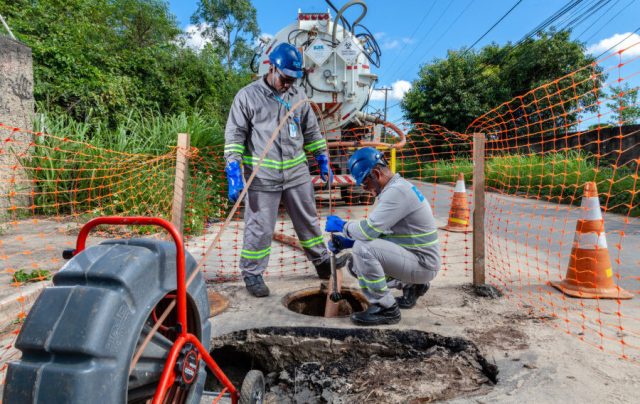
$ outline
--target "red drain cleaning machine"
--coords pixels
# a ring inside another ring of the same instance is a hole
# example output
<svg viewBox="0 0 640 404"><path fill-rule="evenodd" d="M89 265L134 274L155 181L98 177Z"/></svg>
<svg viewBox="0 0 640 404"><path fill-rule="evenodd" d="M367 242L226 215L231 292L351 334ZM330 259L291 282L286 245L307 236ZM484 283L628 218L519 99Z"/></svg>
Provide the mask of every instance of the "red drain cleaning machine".
<svg viewBox="0 0 640 404"><path fill-rule="evenodd" d="M44 289L26 318L15 344L22 353L22 358L8 366L3 397L3 403L86 403L98 400L104 403L200 403L208 368L224 388L213 399L230 398L232 403L261 403L264 395L264 376L259 370L252 370L245 376L241 389L237 390L209 354L211 329L206 285L194 259L185 249L182 236L172 224L164 219L141 217L102 217L91 220L83 226L78 236L75 250L65 251L65 258L70 259L53 278L53 287ZM162 227L172 236L173 242L150 239L112 239L86 249L87 235L98 225L149 225Z"/></svg>

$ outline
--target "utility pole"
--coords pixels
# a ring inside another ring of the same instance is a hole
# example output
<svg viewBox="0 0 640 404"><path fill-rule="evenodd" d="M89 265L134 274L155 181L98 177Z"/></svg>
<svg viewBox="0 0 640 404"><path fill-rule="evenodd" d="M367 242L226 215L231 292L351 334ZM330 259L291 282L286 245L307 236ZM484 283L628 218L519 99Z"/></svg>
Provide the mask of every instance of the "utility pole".
<svg viewBox="0 0 640 404"><path fill-rule="evenodd" d="M385 95L384 102L384 120L386 123L387 119L387 99L388 91L390 91L393 89L390 87L383 87L381 88L377 88L373 90L378 91L384 91ZM386 126L383 126L383 130L382 135L386 135Z"/></svg>

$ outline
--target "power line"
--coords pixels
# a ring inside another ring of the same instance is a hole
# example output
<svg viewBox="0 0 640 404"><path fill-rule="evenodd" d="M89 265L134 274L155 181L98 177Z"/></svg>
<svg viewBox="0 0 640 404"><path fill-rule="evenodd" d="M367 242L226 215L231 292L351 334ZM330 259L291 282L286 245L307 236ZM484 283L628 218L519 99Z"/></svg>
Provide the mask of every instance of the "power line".
<svg viewBox="0 0 640 404"><path fill-rule="evenodd" d="M592 28L596 26L599 21L604 18L605 15L609 14L620 2L620 0L616 0L601 14L600 15L593 24L591 24L586 28L577 36L576 35L576 39L580 38L584 33L588 31Z"/></svg>
<svg viewBox="0 0 640 404"><path fill-rule="evenodd" d="M430 8L429 8L416 28L413 32L409 37L410 41L425 21L431 11L434 7L436 3L437 2L433 1ZM396 63L401 58L395 58L391 65L386 68L390 70ZM402 48L397 52L400 53L405 49L408 44L408 42L403 44Z"/></svg>
<svg viewBox="0 0 640 404"><path fill-rule="evenodd" d="M604 24L593 34L588 38L584 42L588 42L605 28L612 21L632 4L636 1L632 0L628 3L612 17ZM581 35L579 37L583 35L581 33Z"/></svg>
<svg viewBox="0 0 640 404"><path fill-rule="evenodd" d="M562 7L549 17L537 26L524 36L514 45L513 49L514 49L520 46L525 42L546 29L548 27L563 16L565 15L585 0L573 0Z"/></svg>
<svg viewBox="0 0 640 404"><path fill-rule="evenodd" d="M522 3L523 0L518 0L501 18L497 21L479 38L463 53L463 55L465 54L472 49L479 42L487 35L515 9L518 5Z"/></svg>
<svg viewBox="0 0 640 404"><path fill-rule="evenodd" d="M425 52L418 60L422 61L426 59L427 56L430 52L436 45L451 29L455 24L461 17L470 7L474 2L476 0L471 0L464 9L460 12L435 41L432 41L431 45ZM406 69L402 71L403 74L408 70Z"/></svg>
<svg viewBox="0 0 640 404"><path fill-rule="evenodd" d="M575 17L570 21L563 26L562 30L572 30L580 25L590 18L612 1L613 0L600 0L584 11L579 15Z"/></svg>
<svg viewBox="0 0 640 404"><path fill-rule="evenodd" d="M595 57L596 60L616 47L629 38L637 32L640 31L640 26L637 28L626 37L608 49L603 52L599 55Z"/></svg>
<svg viewBox="0 0 640 404"><path fill-rule="evenodd" d="M505 57L514 50L526 41L539 33L564 16L565 16L586 0L573 0L563 6L551 15L522 37L504 56ZM501 21L514 9L519 5L522 0L520 0L498 20L499 21L493 25L487 33L491 31ZM388 107L389 110L399 106L402 101L400 101ZM478 43L483 37L480 37L465 53ZM482 36L486 36L486 32L485 34Z"/></svg>
<svg viewBox="0 0 640 404"><path fill-rule="evenodd" d="M427 32L416 45L420 44L421 43L425 41L427 37L431 32L438 24L441 20L444 15L448 10L453 3L451 0L447 6ZM405 60L410 58L415 52L417 50L417 46L412 50L412 51L406 58L405 56ZM393 73L394 74L390 74L390 77L394 77L399 70L400 69L396 69Z"/></svg>
<svg viewBox="0 0 640 404"><path fill-rule="evenodd" d="M424 60L429 53L435 46L450 30L453 26L461 17L474 2L476 0L471 0L468 4L458 15L449 25L445 30L431 45L423 55L420 59L420 60Z"/></svg>
<svg viewBox="0 0 640 404"><path fill-rule="evenodd" d="M579 4L576 8L571 11L573 12L568 13L558 20L554 26L559 27L566 24L577 16L582 14L585 10L594 5L594 3L599 3L604 0L587 0L584 2Z"/></svg>

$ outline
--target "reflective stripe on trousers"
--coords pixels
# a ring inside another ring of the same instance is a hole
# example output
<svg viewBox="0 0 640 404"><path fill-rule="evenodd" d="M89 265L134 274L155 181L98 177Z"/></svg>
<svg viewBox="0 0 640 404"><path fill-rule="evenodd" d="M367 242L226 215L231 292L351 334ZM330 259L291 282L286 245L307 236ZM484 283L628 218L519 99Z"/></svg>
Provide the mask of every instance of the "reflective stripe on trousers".
<svg viewBox="0 0 640 404"><path fill-rule="evenodd" d="M424 284L434 279L438 271L429 269L421 265L417 256L410 251L392 242L382 239L376 239L368 241L356 241L353 248L354 271L358 276L358 282L363 292L371 304L378 304L384 307L390 307L396 302L388 288L386 280L387 275L406 285L417 284Z"/></svg>
<svg viewBox="0 0 640 404"><path fill-rule="evenodd" d="M249 190L245 199L245 209L244 216L245 224L243 246L240 262L240 266L243 276L262 274L268 265L270 256L272 239L277 217L278 208L281 198L294 228L307 257L315 265L328 259L328 254L321 231L317 215L313 187L312 183L305 183L282 191L267 191Z"/></svg>

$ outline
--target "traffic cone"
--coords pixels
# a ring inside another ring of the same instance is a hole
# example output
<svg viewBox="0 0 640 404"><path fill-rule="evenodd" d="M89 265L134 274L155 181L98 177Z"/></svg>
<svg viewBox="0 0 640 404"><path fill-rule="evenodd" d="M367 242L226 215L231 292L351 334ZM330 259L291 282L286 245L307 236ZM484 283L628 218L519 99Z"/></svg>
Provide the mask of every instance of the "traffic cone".
<svg viewBox="0 0 640 404"><path fill-rule="evenodd" d="M586 182L584 189L584 194L581 202L582 218L577 221L576 232L565 279L559 282L550 282L552 286L558 289L565 294L573 297L592 298L630 299L634 296L614 283L610 257L607 246L604 224L604 220L601 213L596 182Z"/></svg>
<svg viewBox="0 0 640 404"><path fill-rule="evenodd" d="M450 213L447 225L441 228L452 232L466 232L471 231L470 220L470 210L468 205L464 179L464 173L459 173L458 179L454 191Z"/></svg>

